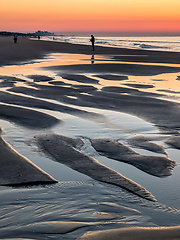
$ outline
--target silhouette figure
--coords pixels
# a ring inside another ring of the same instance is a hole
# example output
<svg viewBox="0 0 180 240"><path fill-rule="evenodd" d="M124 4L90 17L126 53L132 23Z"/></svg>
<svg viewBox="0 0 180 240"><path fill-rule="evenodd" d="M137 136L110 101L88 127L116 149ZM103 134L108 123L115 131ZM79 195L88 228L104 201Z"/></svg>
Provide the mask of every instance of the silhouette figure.
<svg viewBox="0 0 180 240"><path fill-rule="evenodd" d="M16 33L14 35L14 43L17 43L17 37L18 37Z"/></svg>
<svg viewBox="0 0 180 240"><path fill-rule="evenodd" d="M90 40L92 44L92 50L94 51L95 50L94 45L95 41L95 37L92 35L91 34L91 39Z"/></svg>

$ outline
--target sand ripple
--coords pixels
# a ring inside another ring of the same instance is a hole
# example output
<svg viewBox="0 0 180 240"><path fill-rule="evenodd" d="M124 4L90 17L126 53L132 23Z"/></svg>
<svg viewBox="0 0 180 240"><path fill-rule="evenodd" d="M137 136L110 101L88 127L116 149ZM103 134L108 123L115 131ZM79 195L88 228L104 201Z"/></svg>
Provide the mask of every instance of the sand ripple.
<svg viewBox="0 0 180 240"><path fill-rule="evenodd" d="M93 139L92 141L91 139L92 145L98 152L99 153L113 159L125 162L130 164L150 174L160 177L168 176L172 174L172 169L176 166L176 162L166 157L156 156L146 156L139 154L133 150L131 148L124 145L117 140L107 139Z"/></svg>
<svg viewBox="0 0 180 240"><path fill-rule="evenodd" d="M160 228L136 228L132 227L134 228L125 228L109 230L92 232L93 233L88 233L79 238L79 240L101 240L108 239L119 240L117 239L125 240L129 239L132 240L136 240L136 239L140 240L144 240L144 239L148 240L152 239L165 240L163 239L171 240L180 239L180 227Z"/></svg>
<svg viewBox="0 0 180 240"><path fill-rule="evenodd" d="M119 186L142 197L152 201L156 201L153 195L144 188L138 184L131 180L125 177L119 173L101 164L95 159L87 156L80 152L80 149L83 143L80 139L74 139L59 135L54 134L48 135L45 134L37 137L38 144L43 151L56 161L64 164L77 171L87 175L96 180Z"/></svg>

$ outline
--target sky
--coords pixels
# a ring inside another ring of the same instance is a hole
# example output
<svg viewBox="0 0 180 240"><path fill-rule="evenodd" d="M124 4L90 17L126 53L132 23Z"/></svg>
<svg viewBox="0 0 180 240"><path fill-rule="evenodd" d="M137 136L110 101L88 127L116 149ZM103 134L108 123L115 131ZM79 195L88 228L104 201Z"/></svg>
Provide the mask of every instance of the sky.
<svg viewBox="0 0 180 240"><path fill-rule="evenodd" d="M34 32L38 30L54 32L135 32L165 32L172 33L176 32L180 33L180 0L4 0L0 0L0 31Z"/></svg>

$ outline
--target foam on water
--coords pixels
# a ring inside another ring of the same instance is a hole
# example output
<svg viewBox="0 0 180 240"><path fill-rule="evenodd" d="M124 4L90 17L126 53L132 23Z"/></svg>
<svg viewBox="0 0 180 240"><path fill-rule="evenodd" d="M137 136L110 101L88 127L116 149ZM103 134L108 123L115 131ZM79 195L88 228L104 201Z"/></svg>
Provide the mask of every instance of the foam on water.
<svg viewBox="0 0 180 240"><path fill-rule="evenodd" d="M97 36L96 39L96 45L114 47L130 48L141 49L154 50L167 51L171 51L180 52L180 37L175 36L173 37L168 36L158 37L121 37L123 36L117 37L103 37ZM90 40L89 42L90 37L89 36L83 37L78 36L60 35L62 36L48 37L42 37L42 39L52 41L67 42L77 44L90 44Z"/></svg>

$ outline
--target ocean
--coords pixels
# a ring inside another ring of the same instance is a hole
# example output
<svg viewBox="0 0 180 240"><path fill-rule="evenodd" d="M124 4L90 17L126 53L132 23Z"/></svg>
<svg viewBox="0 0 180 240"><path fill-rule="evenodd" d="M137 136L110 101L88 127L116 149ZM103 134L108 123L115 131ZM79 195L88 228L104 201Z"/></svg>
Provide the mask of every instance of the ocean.
<svg viewBox="0 0 180 240"><path fill-rule="evenodd" d="M96 40L95 44L99 46L117 47L124 48L139 49L150 50L167 51L180 52L180 36L169 36L165 37L165 36L161 37L156 36L152 37L100 37L96 37L95 35ZM57 36L51 37L53 36L47 37L42 37L42 39L46 40L62 42L67 42L75 44L85 44L89 45L90 43L90 36L85 37L72 35L59 35L61 36Z"/></svg>

